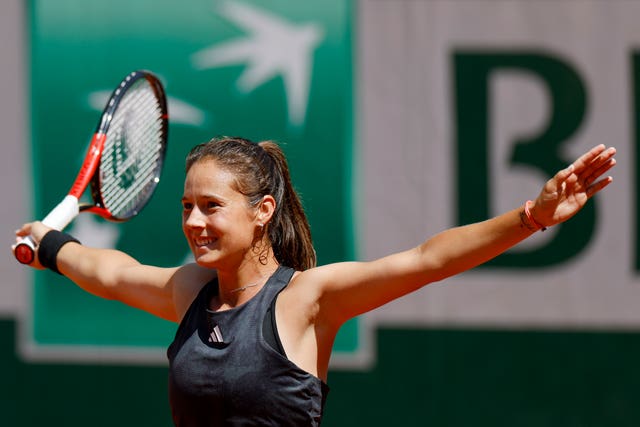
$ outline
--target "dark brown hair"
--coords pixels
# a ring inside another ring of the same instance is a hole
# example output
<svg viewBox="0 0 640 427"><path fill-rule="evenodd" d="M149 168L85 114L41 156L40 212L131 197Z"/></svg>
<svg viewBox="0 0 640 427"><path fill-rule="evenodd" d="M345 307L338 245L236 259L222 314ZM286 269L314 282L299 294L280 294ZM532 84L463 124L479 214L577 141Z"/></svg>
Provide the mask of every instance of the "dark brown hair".
<svg viewBox="0 0 640 427"><path fill-rule="evenodd" d="M299 270L304 270L316 266L316 256L312 242L309 224L300 199L292 185L287 161L279 145L273 141L252 142L246 139L237 137L220 137L194 147L186 157L186 171L188 172L192 165L203 159L213 159L236 177L236 190L245 195L251 206L256 206L265 195L271 195L276 200L276 207L270 223L265 226L275 257L280 264Z"/></svg>

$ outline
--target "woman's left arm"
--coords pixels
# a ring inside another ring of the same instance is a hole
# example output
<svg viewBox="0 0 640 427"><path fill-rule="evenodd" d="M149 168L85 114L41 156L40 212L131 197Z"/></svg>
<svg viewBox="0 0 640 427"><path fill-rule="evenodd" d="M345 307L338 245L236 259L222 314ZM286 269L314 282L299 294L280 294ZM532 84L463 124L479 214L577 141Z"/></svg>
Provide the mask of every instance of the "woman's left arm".
<svg viewBox="0 0 640 427"><path fill-rule="evenodd" d="M371 310L420 288L427 284L447 278L475 267L501 254L542 228L552 226L567 220L577 213L591 197L611 183L612 177L602 176L615 165L615 149L600 145L590 150L546 182L536 199L525 203L520 207L485 221L449 229L437 234L417 247L370 262L350 262L327 265L301 273L298 278L301 283L314 282L318 301L318 315L336 326L350 318Z"/></svg>

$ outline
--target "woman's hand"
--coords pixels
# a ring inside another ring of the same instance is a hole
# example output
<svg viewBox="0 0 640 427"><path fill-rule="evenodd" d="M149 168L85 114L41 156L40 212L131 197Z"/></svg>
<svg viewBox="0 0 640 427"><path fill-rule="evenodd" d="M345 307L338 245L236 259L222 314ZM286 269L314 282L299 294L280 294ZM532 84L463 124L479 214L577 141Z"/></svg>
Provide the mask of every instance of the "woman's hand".
<svg viewBox="0 0 640 427"><path fill-rule="evenodd" d="M30 235L36 245L35 249L36 253L35 254L34 259L29 265L32 267L39 269L44 269L44 268L39 261L37 252L38 246L44 235L48 233L52 229L37 221L30 223L24 224L20 229L16 230L16 243L12 247L12 251L14 251L17 244L24 238Z"/></svg>
<svg viewBox="0 0 640 427"><path fill-rule="evenodd" d="M613 157L616 153L616 149L612 147L607 148L603 143L593 148L579 158L568 167L560 171L546 183L530 209L531 214L536 222L545 227L555 225L565 221L577 213L586 204L587 200L612 182L612 178L608 176L600 178L617 163Z"/></svg>

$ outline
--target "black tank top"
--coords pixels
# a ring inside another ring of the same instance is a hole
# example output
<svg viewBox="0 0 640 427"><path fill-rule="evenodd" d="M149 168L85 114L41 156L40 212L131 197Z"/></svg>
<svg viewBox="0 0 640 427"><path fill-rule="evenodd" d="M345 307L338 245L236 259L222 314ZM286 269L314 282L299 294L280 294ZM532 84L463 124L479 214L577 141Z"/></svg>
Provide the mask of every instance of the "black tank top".
<svg viewBox="0 0 640 427"><path fill-rule="evenodd" d="M167 352L170 364L169 375L169 397L174 423L178 427L207 426L319 426L328 388L320 379L299 368L265 341L263 334L263 323L270 306L281 290L288 285L294 270L280 266L259 292L251 300L240 306L226 311L214 312L208 310L209 301L218 291L217 279L203 287L185 315Z"/></svg>

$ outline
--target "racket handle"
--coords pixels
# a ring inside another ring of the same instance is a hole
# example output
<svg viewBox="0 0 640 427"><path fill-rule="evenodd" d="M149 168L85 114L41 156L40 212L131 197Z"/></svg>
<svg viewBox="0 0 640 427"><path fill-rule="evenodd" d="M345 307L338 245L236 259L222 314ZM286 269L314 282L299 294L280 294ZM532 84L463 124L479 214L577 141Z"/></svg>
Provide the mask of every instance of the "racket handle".
<svg viewBox="0 0 640 427"><path fill-rule="evenodd" d="M78 199L71 195L67 195L42 221L43 224L51 228L62 231L79 213L79 208Z"/></svg>
<svg viewBox="0 0 640 427"><path fill-rule="evenodd" d="M68 195L41 221L44 225L57 230L63 230L79 213L78 198ZM14 256L21 264L31 264L35 258L35 242L31 236L26 236L14 247Z"/></svg>
<svg viewBox="0 0 640 427"><path fill-rule="evenodd" d="M14 249L14 256L20 263L25 264L30 264L34 261L35 257L35 243L30 235L21 240L21 242L16 245Z"/></svg>

